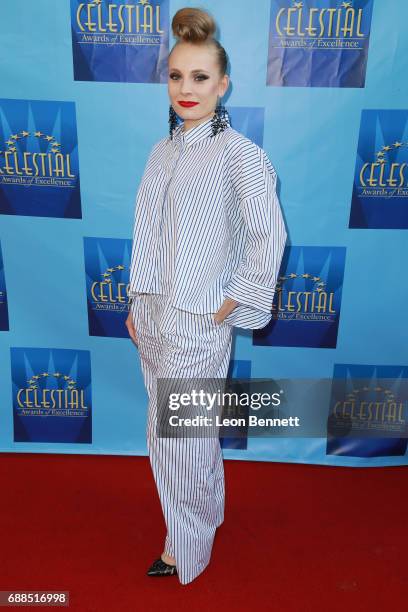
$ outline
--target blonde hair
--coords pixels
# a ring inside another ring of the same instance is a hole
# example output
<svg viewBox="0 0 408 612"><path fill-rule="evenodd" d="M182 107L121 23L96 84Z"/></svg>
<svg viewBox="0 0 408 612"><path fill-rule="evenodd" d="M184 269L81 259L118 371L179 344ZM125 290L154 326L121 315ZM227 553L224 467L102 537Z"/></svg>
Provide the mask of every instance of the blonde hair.
<svg viewBox="0 0 408 612"><path fill-rule="evenodd" d="M214 48L216 53L220 74L224 75L227 71L228 57L224 48L214 36L216 29L216 23L214 19L208 12L198 8L190 8L186 7L178 10L173 17L171 25L173 34L177 40L176 45L183 42L188 42L194 44L205 44Z"/></svg>

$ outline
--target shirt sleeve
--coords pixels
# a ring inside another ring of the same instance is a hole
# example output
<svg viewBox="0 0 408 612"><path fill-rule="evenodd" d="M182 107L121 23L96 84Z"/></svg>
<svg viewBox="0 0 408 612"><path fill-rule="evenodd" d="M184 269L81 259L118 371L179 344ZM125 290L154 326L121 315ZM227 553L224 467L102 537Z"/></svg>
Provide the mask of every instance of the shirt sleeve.
<svg viewBox="0 0 408 612"><path fill-rule="evenodd" d="M239 302L240 304L264 313L271 313L276 284L287 236L279 200L276 191L277 174L264 150L249 140L241 148L240 155L233 159L230 168L232 187L236 196L245 227L245 240L243 256L236 270L224 288L224 295Z"/></svg>

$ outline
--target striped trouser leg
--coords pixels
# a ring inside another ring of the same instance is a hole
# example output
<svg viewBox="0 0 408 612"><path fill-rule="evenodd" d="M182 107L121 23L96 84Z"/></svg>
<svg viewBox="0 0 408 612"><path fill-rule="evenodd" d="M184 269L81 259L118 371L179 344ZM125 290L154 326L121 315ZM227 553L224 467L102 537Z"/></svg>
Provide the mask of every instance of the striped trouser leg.
<svg viewBox="0 0 408 612"><path fill-rule="evenodd" d="M160 332L157 321L160 314L158 296L156 303L149 303L146 299L146 294L141 294L133 300L131 308L132 316L136 331L141 367L145 385L150 404L154 401L154 397L157 374L159 362L163 351L163 337ZM174 558L174 552L169 538L167 533L165 541L164 552Z"/></svg>
<svg viewBox="0 0 408 612"><path fill-rule="evenodd" d="M221 446L217 446L216 461L214 468L214 497L216 512L215 510L216 522L216 527L220 526L224 519L225 489L223 458ZM168 532L167 532L165 541L164 552L168 555L174 558L175 555Z"/></svg>
<svg viewBox="0 0 408 612"><path fill-rule="evenodd" d="M180 582L186 585L202 572L209 563L216 528L222 523L224 516L224 475L222 454L219 437L183 438L166 438L157 435L157 379L162 379L219 378L226 379L231 351L232 328L228 323L216 324L212 314L195 314L172 307L165 296L147 295L139 302L136 330L139 340L139 351L149 397L149 406L147 428L147 442L150 460L167 528L165 552L175 558Z"/></svg>

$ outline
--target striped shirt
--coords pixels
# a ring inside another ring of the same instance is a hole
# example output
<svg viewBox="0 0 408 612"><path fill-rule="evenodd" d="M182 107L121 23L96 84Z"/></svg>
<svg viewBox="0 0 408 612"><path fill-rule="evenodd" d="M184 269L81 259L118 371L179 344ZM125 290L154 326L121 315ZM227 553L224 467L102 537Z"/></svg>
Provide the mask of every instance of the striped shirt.
<svg viewBox="0 0 408 612"><path fill-rule="evenodd" d="M160 243L158 246L158 252L156 262L156 268L151 290L152 293L164 295L170 295L173 283L174 275L176 252L176 244L175 237L177 234L176 215L174 199L166 199L163 203L163 212L160 237Z"/></svg>
<svg viewBox="0 0 408 612"><path fill-rule="evenodd" d="M287 235L276 190L276 172L264 150L229 125L225 130L213 136L211 118L184 132L184 124L177 125L172 140L169 136L160 140L154 145L146 164L136 197L130 276L129 295L134 296L140 293L159 293L163 268L159 253L173 253L169 294L173 306L195 313L216 313L227 296L240 303L224 320L232 325L249 329L263 328L272 318L271 308L277 279ZM171 242L163 252L163 239ZM167 206L171 208L171 214L165 215ZM170 218L173 226L170 233L168 224Z"/></svg>

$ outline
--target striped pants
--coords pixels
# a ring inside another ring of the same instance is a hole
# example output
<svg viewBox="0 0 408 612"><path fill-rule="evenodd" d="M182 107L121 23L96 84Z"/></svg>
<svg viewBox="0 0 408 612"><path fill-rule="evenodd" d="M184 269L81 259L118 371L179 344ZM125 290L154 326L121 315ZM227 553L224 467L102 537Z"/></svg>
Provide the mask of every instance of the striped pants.
<svg viewBox="0 0 408 612"><path fill-rule="evenodd" d="M187 584L196 578L209 564L216 528L223 522L225 494L223 460L219 437L189 437L179 438L161 437L157 435L157 378L226 378L230 359L233 326L224 321L219 324L214 321L212 313L195 314L173 307L165 294L138 294L132 304L132 313L144 380L149 399L147 423L147 444L151 466L158 492L167 530L163 552L175 558L180 584Z"/></svg>

